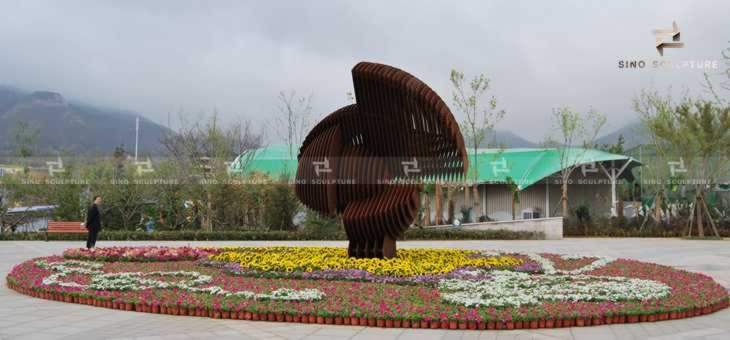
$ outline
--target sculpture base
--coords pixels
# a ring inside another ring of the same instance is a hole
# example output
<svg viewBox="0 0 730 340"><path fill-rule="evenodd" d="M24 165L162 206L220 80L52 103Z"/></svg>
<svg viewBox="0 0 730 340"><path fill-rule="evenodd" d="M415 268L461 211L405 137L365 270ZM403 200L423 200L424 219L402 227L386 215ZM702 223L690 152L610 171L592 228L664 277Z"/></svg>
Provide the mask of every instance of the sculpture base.
<svg viewBox="0 0 730 340"><path fill-rule="evenodd" d="M392 258L396 257L396 240L391 238L387 235L384 237L382 249L383 258Z"/></svg>
<svg viewBox="0 0 730 340"><path fill-rule="evenodd" d="M348 247L348 256L358 258L393 258L397 256L396 245L396 240L385 234L382 239L374 242L372 241L369 242L365 240L350 240Z"/></svg>

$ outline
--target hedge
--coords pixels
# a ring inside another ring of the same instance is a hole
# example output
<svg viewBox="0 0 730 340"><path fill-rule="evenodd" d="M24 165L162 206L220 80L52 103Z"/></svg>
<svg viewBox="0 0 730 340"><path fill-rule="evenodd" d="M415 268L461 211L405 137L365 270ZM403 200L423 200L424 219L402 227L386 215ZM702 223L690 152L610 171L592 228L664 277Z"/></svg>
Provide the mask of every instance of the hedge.
<svg viewBox="0 0 730 340"><path fill-rule="evenodd" d="M254 241L269 240L273 241L290 240L347 240L345 232L325 233L278 231L216 231L212 232L202 231L163 231L150 233L139 231L102 231L97 238L102 241L140 241L144 240L175 241ZM426 229L410 228L404 235L403 240L523 240L544 239L544 233L518 231L496 230L475 231L471 230L445 229ZM86 234L58 233L32 232L24 233L0 233L0 240L70 241L80 241L86 239Z"/></svg>

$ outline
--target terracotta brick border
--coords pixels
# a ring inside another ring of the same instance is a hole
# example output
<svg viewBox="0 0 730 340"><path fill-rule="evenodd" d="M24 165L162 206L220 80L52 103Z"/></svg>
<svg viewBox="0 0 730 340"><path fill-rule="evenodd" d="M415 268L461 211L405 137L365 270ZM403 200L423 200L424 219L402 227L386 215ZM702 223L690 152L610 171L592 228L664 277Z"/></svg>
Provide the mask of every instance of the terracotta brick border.
<svg viewBox="0 0 730 340"><path fill-rule="evenodd" d="M41 290L36 290L18 286L8 281L7 287L19 293L37 298L128 311L174 315L202 317L208 317L216 319L233 319L257 321L304 323L336 325L345 325L390 328L410 328L490 330L494 329L499 330L580 327L609 324L615 324L662 321L686 318L710 314L728 307L730 300L726 298L706 306L689 308L683 311L661 312L653 314L604 316L591 318L503 321L430 320L399 320L358 317L302 315L295 315L280 313L255 313L244 311L229 311L200 308L189 308L182 306L169 306L138 304L76 296Z"/></svg>

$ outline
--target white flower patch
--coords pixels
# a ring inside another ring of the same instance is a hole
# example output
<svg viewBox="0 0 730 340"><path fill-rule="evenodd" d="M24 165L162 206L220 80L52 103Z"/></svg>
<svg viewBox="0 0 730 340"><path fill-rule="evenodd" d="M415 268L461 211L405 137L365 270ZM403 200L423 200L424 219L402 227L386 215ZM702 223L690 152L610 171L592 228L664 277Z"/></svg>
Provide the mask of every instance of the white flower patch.
<svg viewBox="0 0 730 340"><path fill-rule="evenodd" d="M287 288L279 288L268 294L248 291L228 291L218 286L200 287L213 281L211 276L192 271L174 271L164 272L160 271L143 273L135 272L105 273L99 269L103 268L103 264L94 262L88 262L73 260L49 263L44 260L38 260L35 264L42 268L46 268L56 272L43 279L43 284L107 291L135 291L147 289L168 289L175 288L200 293L225 296L235 296L258 300L307 301L323 299L325 295L322 291L315 289L296 290ZM91 284L84 285L74 282L64 282L59 279L73 273L91 275ZM169 282L154 280L154 276L173 277L180 277L185 279L181 281Z"/></svg>
<svg viewBox="0 0 730 340"><path fill-rule="evenodd" d="M560 258L564 260L577 260L581 259L595 257L593 256L588 256L580 254L564 254L560 255Z"/></svg>
<svg viewBox="0 0 730 340"><path fill-rule="evenodd" d="M503 254L499 251L482 251L481 253L480 251L480 255L487 257L499 257Z"/></svg>
<svg viewBox="0 0 730 340"><path fill-rule="evenodd" d="M85 288L85 286L75 282L65 282L60 279L70 274L92 275L96 275L104 273L98 269L103 268L103 264L96 262L86 262L74 260L70 260L65 262L54 262L50 263L44 260L40 260L35 262L38 267L51 270L56 272L43 279L42 283L45 285L56 285L64 287Z"/></svg>
<svg viewBox="0 0 730 340"><path fill-rule="evenodd" d="M212 282L212 277L208 275L204 275L197 272L175 271L170 272L151 272L147 273L135 272L107 273L93 276L92 281L88 288L98 290L123 290L166 289L173 288L186 289ZM188 278L188 280L173 282L168 282L160 281L148 278L153 276L182 277Z"/></svg>
<svg viewBox="0 0 730 340"><path fill-rule="evenodd" d="M601 268L615 261L615 258L596 256L597 259L593 262L583 267L572 270L562 270L556 269L552 261L536 253L525 253L524 255L528 257L532 260L539 263L542 267L544 274L554 274L577 275L581 274ZM584 258L582 255L580 258Z"/></svg>
<svg viewBox="0 0 730 340"><path fill-rule="evenodd" d="M489 306L494 307L532 305L545 301L618 301L659 299L668 296L671 292L671 288L664 284L656 281L631 278L581 275L570 276L562 275L531 275L524 273L505 271L492 271L493 280L483 281L462 280L456 279L443 280L439 285L442 299L447 302L464 305L468 307Z"/></svg>
<svg viewBox="0 0 730 340"><path fill-rule="evenodd" d="M275 300L295 301L306 300L318 300L324 298L324 293L316 289L309 288L311 289L296 290L288 288L279 288L267 296L269 297L260 297Z"/></svg>
<svg viewBox="0 0 730 340"><path fill-rule="evenodd" d="M599 256L589 256L578 254L573 254L561 255L560 257L565 260L575 260L587 258L596 258L595 261L581 268L570 270L564 270L556 269L553 262L537 253L515 253L512 254L516 254L523 255L540 264L545 274L557 274L576 275L598 269L611 263L616 260L614 258ZM490 257L498 257L509 253L505 253L501 251L482 251L479 255Z"/></svg>

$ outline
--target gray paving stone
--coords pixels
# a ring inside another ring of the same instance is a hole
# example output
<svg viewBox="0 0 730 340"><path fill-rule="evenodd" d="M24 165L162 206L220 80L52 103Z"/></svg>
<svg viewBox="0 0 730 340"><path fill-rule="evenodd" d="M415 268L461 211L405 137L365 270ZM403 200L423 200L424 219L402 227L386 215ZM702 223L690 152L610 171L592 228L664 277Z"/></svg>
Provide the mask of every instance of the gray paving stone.
<svg viewBox="0 0 730 340"><path fill-rule="evenodd" d="M371 339L375 340L382 339L395 339L405 331L402 329L393 329L375 328L367 327L349 339L358 340L367 340Z"/></svg>
<svg viewBox="0 0 730 340"><path fill-rule="evenodd" d="M398 336L397 340L431 340L442 339L446 338L447 334L450 336L451 332L446 330L416 329L412 329L403 332Z"/></svg>
<svg viewBox="0 0 730 340"><path fill-rule="evenodd" d="M725 340L730 339L730 332L725 332L723 333L706 336L705 335L704 340Z"/></svg>
<svg viewBox="0 0 730 340"><path fill-rule="evenodd" d="M562 328L558 328L556 329L540 329L532 331L531 332L536 339L563 339L568 340L572 339L572 335L570 329Z"/></svg>
<svg viewBox="0 0 730 340"><path fill-rule="evenodd" d="M482 331L479 336L479 340L496 340L497 336L497 332L487 331Z"/></svg>
<svg viewBox="0 0 730 340"><path fill-rule="evenodd" d="M354 336L363 330L363 327L354 327L341 326L337 327L323 327L317 330L310 335L317 336L325 336L340 337L344 337L349 338Z"/></svg>

